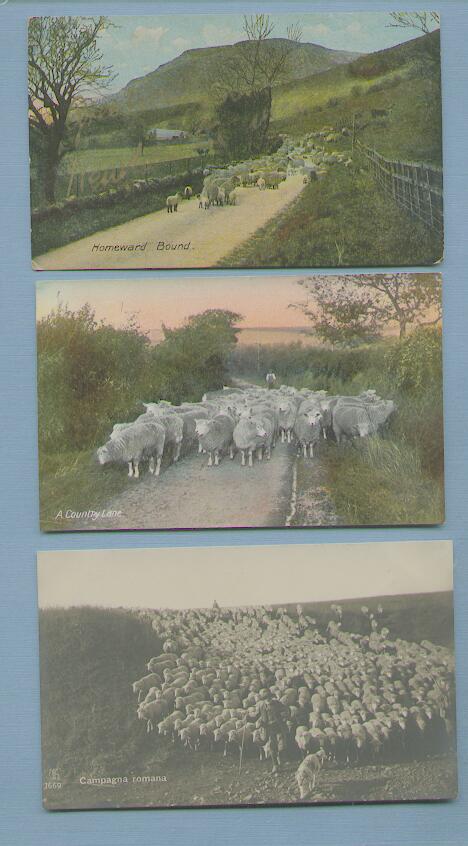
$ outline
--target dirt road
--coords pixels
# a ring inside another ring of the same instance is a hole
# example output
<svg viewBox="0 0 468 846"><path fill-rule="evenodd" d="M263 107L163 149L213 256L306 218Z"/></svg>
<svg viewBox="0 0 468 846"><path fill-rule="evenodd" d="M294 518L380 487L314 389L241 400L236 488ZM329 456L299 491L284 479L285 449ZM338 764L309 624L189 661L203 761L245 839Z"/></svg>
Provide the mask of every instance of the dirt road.
<svg viewBox="0 0 468 846"><path fill-rule="evenodd" d="M139 480L129 479L125 490L106 505L105 510L117 513L95 520L76 521L67 528L80 529L130 529L209 528L270 526L285 526L290 510L295 450L291 445L278 443L270 461L255 462L252 468L241 466L239 455L232 461L225 456L218 467L207 467L207 455L190 454L161 472L159 479L147 475Z"/></svg>
<svg viewBox="0 0 468 846"><path fill-rule="evenodd" d="M236 188L237 202L236 206L214 207L207 210L199 209L197 198L180 202L177 213L168 214L165 209L138 218L92 235L37 257L33 262L33 268L41 270L139 268L156 269L213 267L225 256L243 243L294 200L304 187L302 175L294 175L279 185L277 190L260 190L256 188Z"/></svg>

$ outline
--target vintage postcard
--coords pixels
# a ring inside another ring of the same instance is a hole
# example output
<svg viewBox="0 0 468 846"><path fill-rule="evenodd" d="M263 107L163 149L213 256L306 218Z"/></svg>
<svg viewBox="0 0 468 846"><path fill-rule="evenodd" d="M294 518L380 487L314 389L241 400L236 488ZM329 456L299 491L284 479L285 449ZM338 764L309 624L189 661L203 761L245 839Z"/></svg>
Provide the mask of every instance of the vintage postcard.
<svg viewBox="0 0 468 846"><path fill-rule="evenodd" d="M437 273L240 277L38 282L37 290L38 410L41 528L46 531L118 529L182 529L238 527L435 524L444 520L444 463L442 385L441 278Z"/></svg>
<svg viewBox="0 0 468 846"><path fill-rule="evenodd" d="M427 266L439 262L443 255L443 220L440 49L440 18L437 12L307 13L300 11L281 14L174 14L140 17L34 17L29 21L28 53L32 245L33 268L42 270L153 268L157 269L376 266Z"/></svg>
<svg viewBox="0 0 468 846"><path fill-rule="evenodd" d="M43 802L46 809L108 808L435 800L456 798L457 780L451 541L423 542L40 552L38 556L43 772Z"/></svg>

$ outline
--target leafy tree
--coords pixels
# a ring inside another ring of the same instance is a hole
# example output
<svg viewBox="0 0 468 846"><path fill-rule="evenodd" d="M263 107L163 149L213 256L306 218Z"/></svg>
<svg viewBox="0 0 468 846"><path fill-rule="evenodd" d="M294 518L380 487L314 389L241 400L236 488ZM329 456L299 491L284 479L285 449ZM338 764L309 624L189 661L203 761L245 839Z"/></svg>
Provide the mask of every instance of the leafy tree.
<svg viewBox="0 0 468 846"><path fill-rule="evenodd" d="M154 365L159 381L160 396L176 403L185 400L199 400L205 390L221 388L226 378L229 357L237 342L237 324L242 319L241 315L227 310L212 309L188 318L182 326L174 329L163 326L165 341L154 348Z"/></svg>
<svg viewBox="0 0 468 846"><path fill-rule="evenodd" d="M98 36L111 25L106 17L70 17L35 17L30 20L28 42L28 60L29 82L28 90L29 118L33 144L40 161L45 199L50 203L55 202L55 190L58 167L63 154L67 128L67 121L71 108L80 98L109 84L113 78L111 67L107 67L102 63L103 55L97 44Z"/></svg>
<svg viewBox="0 0 468 846"><path fill-rule="evenodd" d="M285 77L291 56L302 36L300 25L288 26L286 39L273 39L274 24L268 15L258 14L243 17L244 40L237 44L223 61L217 72L217 87L221 95L221 102L218 108L216 132L219 148L235 157L237 149L242 149L242 155L257 154L266 148L271 117L272 101L272 87ZM249 118L236 124L236 120L243 110L247 110ZM230 124L227 129L223 119Z"/></svg>
<svg viewBox="0 0 468 846"><path fill-rule="evenodd" d="M412 325L435 325L441 321L441 277L433 274L388 273L375 275L360 274L353 277L342 275L336 277L320 276L302 279L299 283L306 293L306 300L291 305L298 308L311 320L314 333L323 341L339 345L351 345L374 340L381 335L382 329L390 323L398 324L400 339L406 335L408 327Z"/></svg>
<svg viewBox="0 0 468 846"><path fill-rule="evenodd" d="M245 158L259 154L265 149L271 110L271 89L265 89L247 94L232 93L227 96L223 102L216 107L215 114L217 124L215 144L221 155L226 158L232 160Z"/></svg>
<svg viewBox="0 0 468 846"><path fill-rule="evenodd" d="M114 423L134 420L143 410L141 400L165 399L170 401L199 400L206 390L221 387L226 378L228 360L237 338L236 325L242 317L230 311L210 310L188 318L184 325L175 329L164 327L164 341L152 347L147 336L142 332L135 317L131 317L122 329L97 320L89 304L74 312L61 303L56 309L38 322L37 331L40 446L45 452L52 453L89 448L107 436Z"/></svg>

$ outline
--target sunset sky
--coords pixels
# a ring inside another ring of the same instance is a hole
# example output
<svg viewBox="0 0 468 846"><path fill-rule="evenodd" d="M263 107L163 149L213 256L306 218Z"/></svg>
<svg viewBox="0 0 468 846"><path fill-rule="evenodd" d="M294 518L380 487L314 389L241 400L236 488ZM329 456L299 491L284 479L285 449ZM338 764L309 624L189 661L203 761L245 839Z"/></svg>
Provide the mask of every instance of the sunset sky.
<svg viewBox="0 0 468 846"><path fill-rule="evenodd" d="M105 31L99 40L105 63L111 65L117 75L111 89L116 92L130 80L148 73L189 49L235 43L245 37L242 30L242 14L222 13L210 14L205 12L196 14L182 14L142 16L120 16L111 18L114 27ZM287 27L298 22L303 31L302 41L321 45L328 48L366 53L386 48L415 37L419 34L416 30L389 27L390 17L388 12L335 12L309 13L299 10L285 14L269 15L275 26L273 36L286 36Z"/></svg>
<svg viewBox="0 0 468 846"><path fill-rule="evenodd" d="M112 280L60 282L39 282L37 286L37 315L39 319L47 314L61 302L74 311L88 302L95 311L97 317L117 327L124 326L130 315L135 314L142 329L149 331L151 340L156 341L161 337L161 322L173 328L181 324L189 316L211 308L222 308L241 313L244 317L241 327L303 327L308 322L300 310L288 308L289 304L304 299L303 291L297 283L301 277L270 276L242 277L222 277L205 278L173 277L166 278L130 280L126 279Z"/></svg>
<svg viewBox="0 0 468 846"><path fill-rule="evenodd" d="M102 320L118 328L125 326L131 316L135 316L140 327L156 343L163 339L162 324L172 328L182 325L188 317L208 309L225 309L240 313L243 318L239 325L241 329L276 328L307 329L310 324L300 308L289 308L290 304L305 302L306 296L304 289L299 283L307 275L287 276L252 276L168 277L108 280L38 281L36 291L37 319L44 317L61 304L74 312L87 303L92 307L98 321ZM388 324L383 331L384 336L397 333L397 324ZM328 274L327 279L332 286L336 277ZM259 342L266 343L276 340L259 337Z"/></svg>

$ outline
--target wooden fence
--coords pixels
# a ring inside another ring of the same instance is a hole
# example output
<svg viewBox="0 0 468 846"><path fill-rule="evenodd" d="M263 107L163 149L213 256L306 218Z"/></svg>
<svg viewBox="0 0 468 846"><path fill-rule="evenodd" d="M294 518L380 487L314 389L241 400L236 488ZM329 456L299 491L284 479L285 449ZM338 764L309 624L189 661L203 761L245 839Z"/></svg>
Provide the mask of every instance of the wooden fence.
<svg viewBox="0 0 468 846"><path fill-rule="evenodd" d="M420 163L413 163L390 160L385 158L375 150L364 145L356 140L355 148L361 152L367 160L372 174L385 193L391 195L397 204L422 221L424 225L435 230L439 235L443 236L443 173L441 168L430 166Z"/></svg>
<svg viewBox="0 0 468 846"><path fill-rule="evenodd" d="M212 162L214 158L213 154L205 156L195 156L155 162L151 162L139 165L131 165L93 171L87 171L65 174L59 174L56 184L56 200L63 200L71 196L91 196L115 187L122 187L138 180L176 175L185 172L191 172ZM33 208L43 205L42 190L36 174L32 170L31 175L31 198Z"/></svg>

